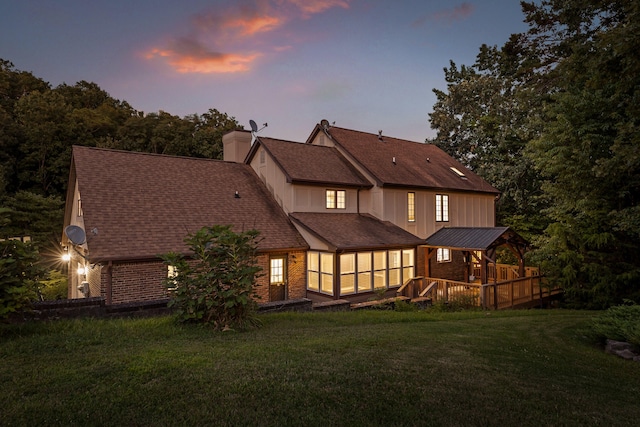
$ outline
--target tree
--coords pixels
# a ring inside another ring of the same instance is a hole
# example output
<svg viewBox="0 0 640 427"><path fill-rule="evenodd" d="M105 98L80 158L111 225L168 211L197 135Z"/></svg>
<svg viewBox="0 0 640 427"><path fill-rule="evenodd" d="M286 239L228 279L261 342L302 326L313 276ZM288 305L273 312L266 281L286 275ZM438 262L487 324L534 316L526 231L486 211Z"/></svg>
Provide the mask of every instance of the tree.
<svg viewBox="0 0 640 427"><path fill-rule="evenodd" d="M39 258L36 248L30 243L25 243L19 240L6 238L8 234L6 228L10 223L9 210L5 208L0 208L0 235L5 238L0 239L0 320L5 319L12 314L24 310L37 295L37 281L44 276L44 269L38 264Z"/></svg>
<svg viewBox="0 0 640 427"><path fill-rule="evenodd" d="M513 35L501 49L482 45L474 65L458 67L452 60L449 68L444 68L448 91L434 90L437 100L430 115L431 127L438 131L434 140L427 141L440 147L501 190L501 197L497 206L498 223L512 227L528 238L542 231L546 225L545 217L540 214L542 207L539 196L541 180L530 159L524 156L524 149L537 130L531 123L531 119L540 109L541 101L530 88L535 78L535 57L524 42L523 35Z"/></svg>
<svg viewBox="0 0 640 427"><path fill-rule="evenodd" d="M179 320L187 322L201 322L212 326L218 330L227 330L233 328L243 328L257 324L255 295L253 287L257 275L261 269L258 265L256 259L258 231L252 230L236 233L232 231L230 226L205 227L185 238L185 242L193 255L188 259L179 253L169 253L162 257L165 263L175 270L175 275L164 282L173 295L169 305L175 308Z"/></svg>
<svg viewBox="0 0 640 427"><path fill-rule="evenodd" d="M547 67L547 78L556 89L545 105L540 135L530 145L530 155L536 167L544 177L543 191L550 205L546 212L551 222L540 242L539 258L548 274L564 286L571 301L579 305L598 308L621 302L625 298L640 301L640 186L640 133L638 128L640 113L640 60L638 56L640 25L640 3L627 1L554 1L547 0L538 4L522 3L531 27L530 43L545 47L542 57Z"/></svg>

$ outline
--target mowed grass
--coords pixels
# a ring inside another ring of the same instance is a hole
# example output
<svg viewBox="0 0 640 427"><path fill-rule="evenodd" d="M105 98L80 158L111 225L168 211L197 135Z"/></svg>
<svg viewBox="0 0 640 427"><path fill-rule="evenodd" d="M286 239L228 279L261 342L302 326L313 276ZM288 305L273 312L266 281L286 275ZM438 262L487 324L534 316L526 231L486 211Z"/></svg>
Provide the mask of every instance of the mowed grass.
<svg viewBox="0 0 640 427"><path fill-rule="evenodd" d="M129 320L81 320L0 326L0 424L10 426L84 425L99 426L263 426L392 426L396 425L473 426L609 426L638 425L640 418L640 364L606 354L587 338L587 326L596 313L555 310L447 313L381 311L263 315L263 328L246 332L215 333L202 327L176 324L171 317Z"/></svg>

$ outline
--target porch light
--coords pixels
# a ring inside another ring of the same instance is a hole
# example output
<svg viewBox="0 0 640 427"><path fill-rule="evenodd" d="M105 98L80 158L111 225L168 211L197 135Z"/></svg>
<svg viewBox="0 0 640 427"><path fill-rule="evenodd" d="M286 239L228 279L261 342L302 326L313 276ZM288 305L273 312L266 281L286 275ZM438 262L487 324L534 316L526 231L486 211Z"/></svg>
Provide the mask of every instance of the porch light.
<svg viewBox="0 0 640 427"><path fill-rule="evenodd" d="M79 276L80 275L85 275L87 271L86 267L82 266L79 266L77 270Z"/></svg>
<svg viewBox="0 0 640 427"><path fill-rule="evenodd" d="M69 262L71 258L71 256L69 253L67 248L64 248L64 251L61 257L61 260L64 262Z"/></svg>

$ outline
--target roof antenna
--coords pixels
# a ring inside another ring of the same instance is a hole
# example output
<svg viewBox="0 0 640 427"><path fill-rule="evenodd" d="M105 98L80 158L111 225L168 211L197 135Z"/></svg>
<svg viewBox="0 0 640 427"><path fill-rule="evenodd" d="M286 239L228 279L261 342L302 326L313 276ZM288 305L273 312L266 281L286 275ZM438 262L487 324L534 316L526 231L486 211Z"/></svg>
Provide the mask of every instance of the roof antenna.
<svg viewBox="0 0 640 427"><path fill-rule="evenodd" d="M262 128L258 129L258 127L255 121L250 119L249 123L250 123L252 139L251 141L251 145L252 147L256 139L256 134L268 126L268 123L264 123Z"/></svg>
<svg viewBox="0 0 640 427"><path fill-rule="evenodd" d="M384 131L380 130L378 132L378 138L381 142L382 140L382 132Z"/></svg>

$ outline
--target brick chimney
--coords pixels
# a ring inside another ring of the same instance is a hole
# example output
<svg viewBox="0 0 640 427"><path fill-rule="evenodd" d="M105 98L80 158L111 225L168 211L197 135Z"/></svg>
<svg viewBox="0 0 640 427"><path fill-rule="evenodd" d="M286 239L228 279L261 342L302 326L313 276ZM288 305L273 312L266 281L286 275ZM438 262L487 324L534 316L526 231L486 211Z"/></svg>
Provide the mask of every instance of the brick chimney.
<svg viewBox="0 0 640 427"><path fill-rule="evenodd" d="M234 130L223 135L222 139L223 143L223 160L226 161L239 163L243 163L251 147L252 136L250 131L240 130Z"/></svg>

